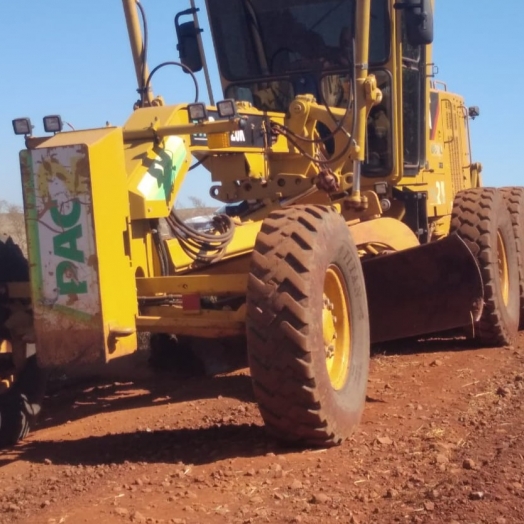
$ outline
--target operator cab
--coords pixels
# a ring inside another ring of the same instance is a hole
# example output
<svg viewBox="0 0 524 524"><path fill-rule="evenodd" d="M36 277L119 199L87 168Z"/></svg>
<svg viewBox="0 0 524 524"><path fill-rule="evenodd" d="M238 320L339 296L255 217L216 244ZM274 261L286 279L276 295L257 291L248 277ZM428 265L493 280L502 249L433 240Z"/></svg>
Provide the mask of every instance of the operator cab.
<svg viewBox="0 0 524 524"><path fill-rule="evenodd" d="M297 95L312 94L320 104L350 109L352 103L356 0L290 0L283 9L281 0L207 0L207 6L216 49L225 97L248 102L258 109L264 111L287 112L289 105ZM370 52L370 71L377 76L378 84L384 95L382 103L371 111L368 122L368 152L364 172L382 174L392 168L392 143L390 129L391 107L391 77L385 67L391 56L391 31L390 14L387 0L371 0Z"/></svg>
<svg viewBox="0 0 524 524"><path fill-rule="evenodd" d="M285 112L295 96L308 93L314 95L319 103L327 103L331 106L345 107L349 95L353 58L353 42L355 35L355 0L293 0L286 3L283 10L281 0L208 0L209 16L215 42L220 43L216 49L226 97L248 101L261 110ZM371 62L378 65L389 60L390 47L389 28L389 15L386 0L372 0Z"/></svg>
<svg viewBox="0 0 524 524"><path fill-rule="evenodd" d="M284 4L279 0L207 0L208 17L213 35L223 90L226 98L247 102L262 111L287 112L290 104L297 95L311 94L319 104L352 111L357 33L356 15L357 0L289 0ZM369 73L375 76L383 97L381 102L370 110L367 123L366 159L362 166L363 175L370 177L387 177L399 168L404 176L416 176L425 162L425 119L426 85L425 67L426 62L425 45L432 41L432 10L428 0L408 0L393 2L389 0L371 0L369 44ZM392 34L396 8L404 11L401 27L402 56L395 56L391 47L398 37ZM393 110L396 88L402 92L402 111L395 114ZM394 129L399 129L401 124L404 134L402 142L394 143ZM403 62L401 79L396 72L399 59ZM395 158L403 158L403 166L395 166ZM394 151L397 146L404 151Z"/></svg>

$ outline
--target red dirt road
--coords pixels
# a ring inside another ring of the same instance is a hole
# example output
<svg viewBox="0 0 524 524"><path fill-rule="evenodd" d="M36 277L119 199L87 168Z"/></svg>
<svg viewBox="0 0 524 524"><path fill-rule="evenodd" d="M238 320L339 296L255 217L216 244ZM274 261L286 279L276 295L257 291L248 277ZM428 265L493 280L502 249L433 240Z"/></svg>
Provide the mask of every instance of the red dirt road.
<svg viewBox="0 0 524 524"><path fill-rule="evenodd" d="M138 373L124 382L106 379L57 389L50 393L40 425L25 443L0 456L0 523L72 523L123 524L127 522L146 523L378 523L401 522L515 523L524 522L524 334L513 348L472 350L466 343L454 340L420 342L376 352L373 358L365 416L355 437L338 448L326 450L299 450L282 447L266 435L254 400L247 370L222 377L179 380L166 374Z"/></svg>

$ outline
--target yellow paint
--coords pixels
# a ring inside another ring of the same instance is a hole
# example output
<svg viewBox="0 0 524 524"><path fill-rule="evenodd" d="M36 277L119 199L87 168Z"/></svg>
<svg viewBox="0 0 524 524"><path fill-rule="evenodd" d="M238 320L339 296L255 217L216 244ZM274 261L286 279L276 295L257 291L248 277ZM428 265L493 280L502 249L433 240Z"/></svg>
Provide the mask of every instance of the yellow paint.
<svg viewBox="0 0 524 524"><path fill-rule="evenodd" d="M247 275L240 275L236 274L232 275L222 274L208 275L190 275L144 278L137 278L136 282L137 288L137 292L139 296L156 296L164 294L199 294L204 295L245 294L247 287Z"/></svg>
<svg viewBox="0 0 524 524"><path fill-rule="evenodd" d="M108 130L105 138L89 147L89 161L91 172L91 189L93 197L93 217L96 234L97 253L104 332L105 351L107 360L133 352L136 348L136 334L111 340L111 329L135 328L134 321L137 311L137 297L130 254L126 249L126 240L129 236L129 202L126 189L125 159L124 155L121 129L112 131Z"/></svg>
<svg viewBox="0 0 524 524"><path fill-rule="evenodd" d="M420 245L417 238L408 226L398 220L385 217L348 226L357 247L361 248L369 244L378 244L384 246L388 249L398 251L411 248Z"/></svg>
<svg viewBox="0 0 524 524"><path fill-rule="evenodd" d="M217 338L245 334L245 307L241 307L238 311L224 311L202 310L197 314L185 314L181 308L152 307L146 309L143 315L137 317L136 325L139 331L158 333L175 333L181 335L196 336L206 338Z"/></svg>

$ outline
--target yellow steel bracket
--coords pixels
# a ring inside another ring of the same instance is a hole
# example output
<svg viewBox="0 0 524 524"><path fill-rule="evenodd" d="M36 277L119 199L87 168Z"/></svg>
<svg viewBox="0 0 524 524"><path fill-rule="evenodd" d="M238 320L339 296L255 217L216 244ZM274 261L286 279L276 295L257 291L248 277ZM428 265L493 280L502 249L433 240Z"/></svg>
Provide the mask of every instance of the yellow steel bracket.
<svg viewBox="0 0 524 524"><path fill-rule="evenodd" d="M382 91L378 87L377 81L375 75L371 74L364 80L364 88L366 103L369 111L373 106L378 104L382 102L383 96Z"/></svg>
<svg viewBox="0 0 524 524"><path fill-rule="evenodd" d="M291 103L289 107L289 118L286 123L289 129L295 134L307 138L313 138L316 121L310 118L311 105L315 103L315 99L313 95L298 95ZM312 156L315 154L315 144L313 143L305 142L300 145L306 152Z"/></svg>
<svg viewBox="0 0 524 524"><path fill-rule="evenodd" d="M366 115L368 114L372 107L380 103L383 97L382 92L378 87L377 81L375 75L369 75L364 79L357 81L357 86L360 82L364 95ZM349 150L349 157L351 161L362 160L361 155L362 149L356 140L353 140Z"/></svg>
<svg viewBox="0 0 524 524"><path fill-rule="evenodd" d="M333 161L328 164L324 164L324 169L314 162L310 163L310 172L303 171L306 177L326 177L332 181L336 181L336 186L341 187L341 172L348 160L348 156L344 152L350 147L356 148L354 141L347 130L352 128L352 118L344 108L333 108L329 110L323 105L318 104L312 95L298 95L290 105L289 112L286 122L287 127L296 135L308 139L300 142L300 148L311 157L315 157L320 154L319 159L322 158L323 149L319 145L322 141L310 139L319 138L317 127L319 121L332 131L336 126L333 116L340 120L343 127L339 126L333 136L334 140L334 151L332 155ZM325 189L329 192L328 186L333 182L329 182ZM319 180L318 188L324 184ZM291 143L290 148L295 145Z"/></svg>
<svg viewBox="0 0 524 524"><path fill-rule="evenodd" d="M356 82L361 84L360 86L364 94L365 108L366 115L368 115L372 107L382 102L383 96L382 92L378 87L377 81L375 75L372 74ZM360 154L362 150L358 142L354 141L350 149L350 160L362 160Z"/></svg>

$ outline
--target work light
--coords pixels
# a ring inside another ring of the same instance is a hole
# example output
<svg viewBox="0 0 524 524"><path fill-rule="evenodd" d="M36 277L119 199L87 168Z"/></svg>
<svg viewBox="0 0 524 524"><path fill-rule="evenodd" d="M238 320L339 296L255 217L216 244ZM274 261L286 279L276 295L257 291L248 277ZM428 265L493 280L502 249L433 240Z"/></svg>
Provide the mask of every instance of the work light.
<svg viewBox="0 0 524 524"><path fill-rule="evenodd" d="M33 127L29 118L19 118L12 121L13 128L16 135L30 135Z"/></svg>
<svg viewBox="0 0 524 524"><path fill-rule="evenodd" d="M218 113L221 118L232 118L238 115L237 113L235 100L231 99L227 99L217 103L217 107Z"/></svg>
<svg viewBox="0 0 524 524"><path fill-rule="evenodd" d="M193 104L189 104L188 107L189 116L191 121L196 121L200 122L206 120L208 116L206 106L202 103L195 103Z"/></svg>
<svg viewBox="0 0 524 524"><path fill-rule="evenodd" d="M60 115L50 115L43 118L43 123L45 131L49 133L57 133L61 131L63 127L62 121Z"/></svg>

